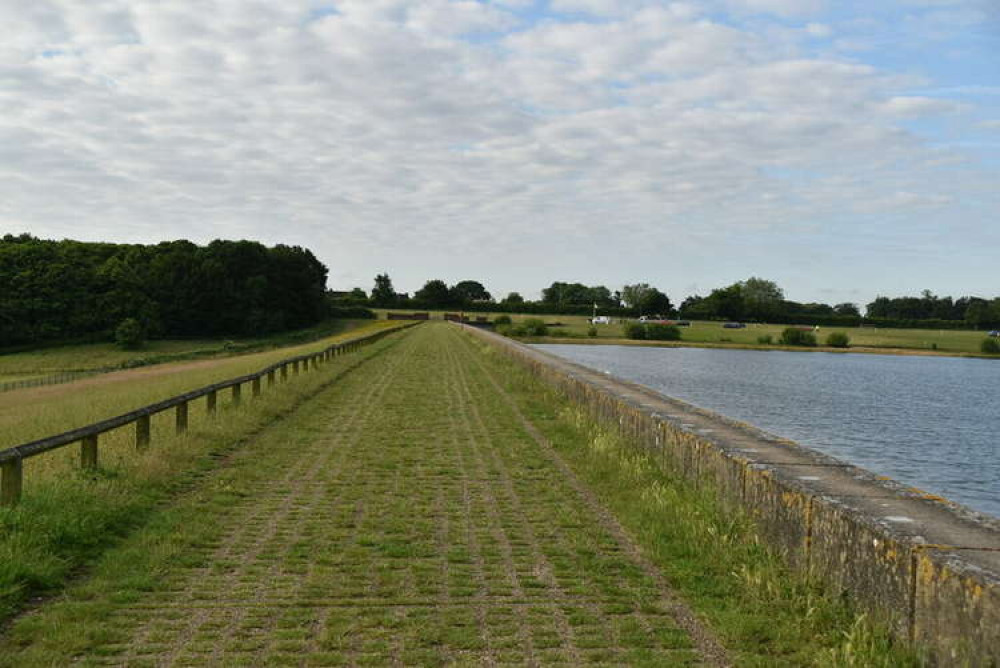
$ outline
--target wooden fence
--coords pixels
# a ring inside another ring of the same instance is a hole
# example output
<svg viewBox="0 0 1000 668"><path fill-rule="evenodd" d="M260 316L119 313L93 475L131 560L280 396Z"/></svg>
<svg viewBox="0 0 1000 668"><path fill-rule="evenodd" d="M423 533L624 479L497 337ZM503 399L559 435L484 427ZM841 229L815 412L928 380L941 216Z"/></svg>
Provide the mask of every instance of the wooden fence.
<svg viewBox="0 0 1000 668"><path fill-rule="evenodd" d="M79 428L0 451L0 506L14 506L20 501L23 485L23 461L29 458L76 443L80 443L80 461L83 469L97 469L99 437L103 433L135 424L135 444L138 449L148 447L151 439L151 416L174 408L176 433L184 433L188 426L188 404L205 396L207 411L210 415L216 413L218 393L230 389L233 403L240 404L243 386L249 384L252 397L260 396L264 379L269 387L288 379L289 374L296 375L311 368L318 369L321 364L375 342L389 334L411 327L420 323L410 323L399 327L382 330L363 337L332 345L321 351L285 359L254 373L213 384L151 404L130 412Z"/></svg>
<svg viewBox="0 0 1000 668"><path fill-rule="evenodd" d="M120 368L110 368L106 369L102 369L79 371L68 371L42 376L0 383L0 393L4 392L43 386L72 382L82 378L102 373L121 370Z"/></svg>

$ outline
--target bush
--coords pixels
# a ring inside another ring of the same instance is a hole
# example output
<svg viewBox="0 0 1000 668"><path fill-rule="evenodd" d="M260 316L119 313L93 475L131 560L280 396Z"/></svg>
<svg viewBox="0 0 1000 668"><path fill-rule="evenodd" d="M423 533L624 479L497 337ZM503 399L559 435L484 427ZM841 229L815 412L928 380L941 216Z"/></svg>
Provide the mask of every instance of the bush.
<svg viewBox="0 0 1000 668"><path fill-rule="evenodd" d="M350 307L333 307L329 309L328 317L338 319L376 319L376 313L368 308L356 306Z"/></svg>
<svg viewBox="0 0 1000 668"><path fill-rule="evenodd" d="M636 340L642 340L646 339L646 328L643 324L637 323L629 323L625 329L625 334L626 338Z"/></svg>
<svg viewBox="0 0 1000 668"><path fill-rule="evenodd" d="M512 323L511 317L508 315L500 315L495 318L493 322L495 326L508 325Z"/></svg>
<svg viewBox="0 0 1000 668"><path fill-rule="evenodd" d="M1000 354L1000 340L993 338L987 338L982 341L980 348L982 353L989 354Z"/></svg>
<svg viewBox="0 0 1000 668"><path fill-rule="evenodd" d="M645 338L650 340L669 341L676 341L681 339L681 330L675 326L663 324L647 324L646 329Z"/></svg>
<svg viewBox="0 0 1000 668"><path fill-rule="evenodd" d="M596 327L595 326L591 326L587 331L587 335L592 338L597 337L598 333L598 331Z"/></svg>
<svg viewBox="0 0 1000 668"><path fill-rule="evenodd" d="M768 334L764 335L758 337L757 340L758 344L765 345L769 345L773 344L773 339L772 335Z"/></svg>
<svg viewBox="0 0 1000 668"><path fill-rule="evenodd" d="M543 320L536 318L530 318L523 321L522 326L526 335L529 336L543 337L548 335L548 328Z"/></svg>
<svg viewBox="0 0 1000 668"><path fill-rule="evenodd" d="M850 345L850 340L848 335L843 332L831 332L826 339L826 345L831 347L842 348L848 348Z"/></svg>
<svg viewBox="0 0 1000 668"><path fill-rule="evenodd" d="M127 318L120 323L115 331L115 341L118 346L125 350L135 350L141 348L145 340L145 332L143 327L137 319L133 318Z"/></svg>
<svg viewBox="0 0 1000 668"><path fill-rule="evenodd" d="M780 340L782 344L794 346L816 346L816 336L811 332L798 329L790 326L783 331Z"/></svg>

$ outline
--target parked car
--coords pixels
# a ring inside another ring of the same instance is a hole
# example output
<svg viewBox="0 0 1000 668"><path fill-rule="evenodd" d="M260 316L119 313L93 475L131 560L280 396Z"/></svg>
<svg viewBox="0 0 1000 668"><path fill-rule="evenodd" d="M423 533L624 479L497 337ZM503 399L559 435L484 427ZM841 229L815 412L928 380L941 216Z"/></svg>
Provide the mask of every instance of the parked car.
<svg viewBox="0 0 1000 668"><path fill-rule="evenodd" d="M611 320L610 316L597 316L589 320L593 324L611 324Z"/></svg>
<svg viewBox="0 0 1000 668"><path fill-rule="evenodd" d="M728 322L723 324L723 328L730 329L739 329L746 328L746 324L738 322Z"/></svg>
<svg viewBox="0 0 1000 668"><path fill-rule="evenodd" d="M1000 330L993 330L988 333L988 336L995 337L1000 337Z"/></svg>
<svg viewBox="0 0 1000 668"><path fill-rule="evenodd" d="M679 320L674 323L677 326L682 327L686 327L691 325L690 321L686 320Z"/></svg>

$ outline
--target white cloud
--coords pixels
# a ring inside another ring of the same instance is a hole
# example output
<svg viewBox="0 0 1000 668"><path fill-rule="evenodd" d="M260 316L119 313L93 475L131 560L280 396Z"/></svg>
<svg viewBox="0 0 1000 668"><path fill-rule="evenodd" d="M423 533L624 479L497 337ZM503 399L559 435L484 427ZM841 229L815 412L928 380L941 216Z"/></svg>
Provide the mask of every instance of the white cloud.
<svg viewBox="0 0 1000 668"><path fill-rule="evenodd" d="M823 39L828 38L834 33L831 27L825 24L819 23L808 23L805 28L806 33L811 37Z"/></svg>
<svg viewBox="0 0 1000 668"><path fill-rule="evenodd" d="M9 3L0 2L0 232L26 229L47 235L144 240L171 237L245 236L310 245L345 284L367 282L373 271L399 265L401 289L411 289L443 260L457 271L512 272L538 282L538 267L558 262L561 271L589 271L595 247L618 258L590 280L611 281L636 262L636 246L695 256L714 243L720 249L746 234L790 234L804 223L838 215L933 210L975 188L979 201L992 202L983 172L942 180L940 170L971 167L927 148L921 138L896 126L897 120L962 111L946 98L892 95L912 88L912 80L867 65L809 53L746 25L709 18L708 5L644 1L556 0L555 10L601 16L601 21L525 23L507 10L527 3L430 0L337 0L159 2L155 0ZM749 0L729 5L741 12L807 17L823 4ZM811 22L794 29L801 39L832 35L827 23ZM499 42L463 36L508 32Z"/></svg>
<svg viewBox="0 0 1000 668"><path fill-rule="evenodd" d="M879 105L880 110L889 115L904 118L915 118L925 116L957 112L962 107L950 100L917 96L896 96L886 100Z"/></svg>

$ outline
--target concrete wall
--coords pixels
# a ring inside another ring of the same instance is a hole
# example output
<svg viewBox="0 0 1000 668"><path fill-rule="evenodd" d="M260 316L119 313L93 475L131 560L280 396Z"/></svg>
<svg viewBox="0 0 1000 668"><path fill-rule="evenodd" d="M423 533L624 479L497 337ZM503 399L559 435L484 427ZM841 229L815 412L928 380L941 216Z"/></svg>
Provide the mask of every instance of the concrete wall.
<svg viewBox="0 0 1000 668"><path fill-rule="evenodd" d="M823 579L833 589L847 592L859 607L890 623L897 635L926 649L932 662L941 665L1000 666L1000 521L766 433L755 428L659 394L647 388L609 377L485 331L467 330L498 347L538 377L581 404L595 419L613 424L636 445L655 454L665 470L716 491L722 503L745 509L755 518L760 533L793 567Z"/></svg>

